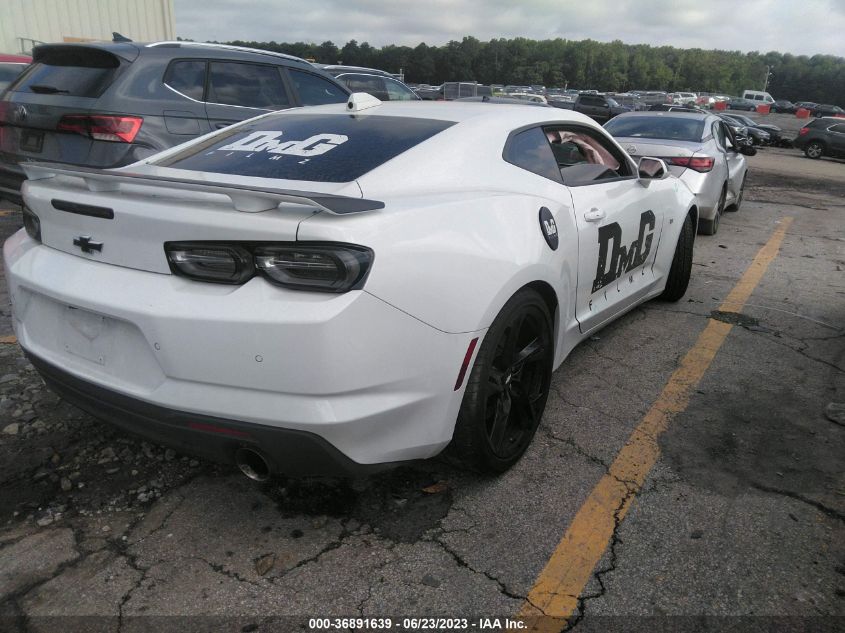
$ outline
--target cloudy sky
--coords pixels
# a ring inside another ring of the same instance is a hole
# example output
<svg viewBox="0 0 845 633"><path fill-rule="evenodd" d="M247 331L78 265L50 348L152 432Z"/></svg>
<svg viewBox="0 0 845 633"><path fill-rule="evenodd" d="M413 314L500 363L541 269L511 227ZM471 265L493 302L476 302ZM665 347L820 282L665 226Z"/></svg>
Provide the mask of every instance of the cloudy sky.
<svg viewBox="0 0 845 633"><path fill-rule="evenodd" d="M817 53L845 56L845 0L442 0L175 0L177 35L197 40L305 41L318 43L329 40L340 46L351 39L380 46L390 43L414 46L422 42L437 46L469 34L483 40L521 36L534 39L561 38L576 40L589 38L601 41L621 40L630 43L766 52L771 50L811 55Z"/></svg>

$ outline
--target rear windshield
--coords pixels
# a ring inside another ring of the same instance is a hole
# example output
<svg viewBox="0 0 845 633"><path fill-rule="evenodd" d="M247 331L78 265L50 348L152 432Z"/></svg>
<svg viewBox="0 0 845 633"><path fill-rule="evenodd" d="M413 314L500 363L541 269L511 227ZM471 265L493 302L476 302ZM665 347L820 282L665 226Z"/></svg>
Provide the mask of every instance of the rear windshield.
<svg viewBox="0 0 845 633"><path fill-rule="evenodd" d="M105 51L87 48L76 48L67 46L50 50L46 52L36 52L35 61L10 89L19 92L31 92L43 94L57 94L82 97L99 97L110 84L120 64L117 57Z"/></svg>
<svg viewBox="0 0 845 633"><path fill-rule="evenodd" d="M633 137L657 139L669 139L685 141L698 141L702 139L705 123L703 119L664 117L636 117L611 119L604 127L613 137Z"/></svg>
<svg viewBox="0 0 845 633"><path fill-rule="evenodd" d="M453 125L453 122L418 118L365 115L325 114L303 115L277 114L231 129L153 164L180 169L258 177L323 182L348 182L353 180Z"/></svg>

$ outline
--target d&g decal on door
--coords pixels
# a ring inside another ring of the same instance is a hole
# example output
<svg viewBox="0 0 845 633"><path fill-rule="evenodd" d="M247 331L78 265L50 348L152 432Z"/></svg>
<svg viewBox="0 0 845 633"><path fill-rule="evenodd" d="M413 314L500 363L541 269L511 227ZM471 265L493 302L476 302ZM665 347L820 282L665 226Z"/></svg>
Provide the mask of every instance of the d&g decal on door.
<svg viewBox="0 0 845 633"><path fill-rule="evenodd" d="M627 247L622 245L622 229L618 223L613 223L602 226L598 229L599 252L596 276L593 282L592 289L593 293L613 282L625 273L643 264L646 260L651 249L656 222L654 213L650 210L641 214L638 237Z"/></svg>

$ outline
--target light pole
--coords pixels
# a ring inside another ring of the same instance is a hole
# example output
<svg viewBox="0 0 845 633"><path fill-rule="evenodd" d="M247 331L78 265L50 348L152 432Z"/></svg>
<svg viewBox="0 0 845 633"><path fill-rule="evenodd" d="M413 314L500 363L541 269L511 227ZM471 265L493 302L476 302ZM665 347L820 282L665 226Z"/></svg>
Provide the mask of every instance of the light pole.
<svg viewBox="0 0 845 633"><path fill-rule="evenodd" d="M766 68L766 72L763 89L764 93L767 89L769 78L774 74L769 71L771 70L771 66L767 65Z"/></svg>

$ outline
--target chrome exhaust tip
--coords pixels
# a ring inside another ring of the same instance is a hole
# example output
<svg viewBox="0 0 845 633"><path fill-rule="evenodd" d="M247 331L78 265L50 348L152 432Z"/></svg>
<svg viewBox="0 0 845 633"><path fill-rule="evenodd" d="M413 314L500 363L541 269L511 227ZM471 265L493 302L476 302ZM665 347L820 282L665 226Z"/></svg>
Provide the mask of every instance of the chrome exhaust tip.
<svg viewBox="0 0 845 633"><path fill-rule="evenodd" d="M239 448L235 454L235 463L243 474L254 481L263 482L269 479L271 472L270 466L266 459L256 450L248 448Z"/></svg>

